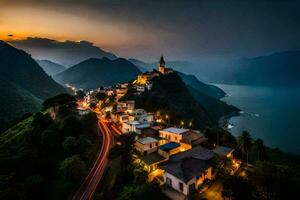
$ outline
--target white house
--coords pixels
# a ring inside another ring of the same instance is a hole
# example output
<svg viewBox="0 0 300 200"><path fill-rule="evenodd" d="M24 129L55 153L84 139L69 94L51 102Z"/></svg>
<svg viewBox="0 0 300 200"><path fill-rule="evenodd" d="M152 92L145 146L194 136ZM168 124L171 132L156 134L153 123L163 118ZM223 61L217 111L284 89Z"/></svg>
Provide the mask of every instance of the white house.
<svg viewBox="0 0 300 200"><path fill-rule="evenodd" d="M136 150L140 152L142 155L146 155L148 154L156 151L159 145L159 140L156 139L151 137L144 137L146 138L141 138L136 141L134 145Z"/></svg>
<svg viewBox="0 0 300 200"><path fill-rule="evenodd" d="M198 189L205 179L212 179L212 167L209 161L211 159L214 157L214 152L200 146L198 146L189 150L173 155L167 163L161 166L164 171L164 181L166 185L186 195L188 195L192 193Z"/></svg>
<svg viewBox="0 0 300 200"><path fill-rule="evenodd" d="M146 128L151 126L151 124L149 123L141 123L137 121L130 121L122 123L122 131L123 133L132 132L137 132L137 128L141 129L142 128Z"/></svg>
<svg viewBox="0 0 300 200"><path fill-rule="evenodd" d="M161 137L168 139L170 141L179 143L180 142L182 138L182 134L185 132L189 131L189 129L185 129L173 127L170 127L159 131L160 138Z"/></svg>
<svg viewBox="0 0 300 200"><path fill-rule="evenodd" d="M179 143L179 142L188 144L192 146L195 146L207 140L207 138L205 138L204 134L198 131L196 131L188 129L178 128L174 127L170 127L159 131L160 138L161 137L166 138L167 140Z"/></svg>
<svg viewBox="0 0 300 200"><path fill-rule="evenodd" d="M140 92L144 92L145 90L145 86L143 85L136 85L136 91Z"/></svg>
<svg viewBox="0 0 300 200"><path fill-rule="evenodd" d="M122 111L128 113L130 113L134 111L135 107L135 101L131 100L127 100L129 101L121 101L117 103L117 112Z"/></svg>

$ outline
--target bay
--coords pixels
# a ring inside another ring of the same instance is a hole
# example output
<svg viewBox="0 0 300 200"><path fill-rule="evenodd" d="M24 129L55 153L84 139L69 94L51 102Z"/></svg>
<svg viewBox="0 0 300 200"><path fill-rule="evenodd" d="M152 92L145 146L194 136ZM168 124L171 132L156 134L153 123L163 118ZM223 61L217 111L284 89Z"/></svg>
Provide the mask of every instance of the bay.
<svg viewBox="0 0 300 200"><path fill-rule="evenodd" d="M244 130L249 131L253 138L260 138L264 140L265 144L271 147L277 147L285 151L292 153L300 154L300 88L276 87L244 86L246 85L236 85L214 84L226 92L228 96L224 97L222 100L241 109L244 113L239 116L232 117L228 122L234 126L229 130L237 137Z"/></svg>

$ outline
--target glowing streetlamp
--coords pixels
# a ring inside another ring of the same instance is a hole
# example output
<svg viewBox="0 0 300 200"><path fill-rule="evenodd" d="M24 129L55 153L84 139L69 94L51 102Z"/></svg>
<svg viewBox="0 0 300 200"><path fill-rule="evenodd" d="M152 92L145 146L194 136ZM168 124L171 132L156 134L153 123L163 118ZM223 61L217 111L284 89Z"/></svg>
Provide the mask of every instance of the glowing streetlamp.
<svg viewBox="0 0 300 200"><path fill-rule="evenodd" d="M184 125L184 121L181 121L180 124L183 128Z"/></svg>

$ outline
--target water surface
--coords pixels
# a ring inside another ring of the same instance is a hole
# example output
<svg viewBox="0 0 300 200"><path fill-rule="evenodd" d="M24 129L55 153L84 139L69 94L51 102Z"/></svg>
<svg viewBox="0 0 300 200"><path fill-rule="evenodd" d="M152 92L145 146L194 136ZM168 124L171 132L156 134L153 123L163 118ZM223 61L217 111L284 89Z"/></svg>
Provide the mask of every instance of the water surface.
<svg viewBox="0 0 300 200"><path fill-rule="evenodd" d="M230 131L237 137L243 130L249 131L254 138L260 138L264 140L266 144L272 147L278 147L285 151L300 154L300 88L289 88L267 87L232 85L217 84L217 86L224 90L229 95L221 99L228 103L236 106L245 112L245 114L231 118L229 122L235 126Z"/></svg>

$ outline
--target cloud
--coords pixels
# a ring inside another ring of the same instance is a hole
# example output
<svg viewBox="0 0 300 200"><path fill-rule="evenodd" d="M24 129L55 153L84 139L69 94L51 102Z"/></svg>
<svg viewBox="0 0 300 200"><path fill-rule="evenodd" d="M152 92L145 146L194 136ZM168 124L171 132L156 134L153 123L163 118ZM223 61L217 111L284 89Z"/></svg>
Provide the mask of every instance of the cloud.
<svg viewBox="0 0 300 200"><path fill-rule="evenodd" d="M98 58L107 57L111 59L115 59L116 57L113 53L107 52L96 46L92 42L86 41L73 41L69 40L63 41L58 41L53 39L45 38L33 37L29 37L21 40L10 40L9 42L16 47L24 50L30 53L34 58L41 59L46 59L68 66L76 64L86 59L91 58Z"/></svg>
<svg viewBox="0 0 300 200"><path fill-rule="evenodd" d="M181 0L151 0L147 1L135 0L75 0L71 1L65 0L32 0L26 2L26 6L31 6L40 12L52 11L67 16L76 16L76 18L67 22L61 26L72 24L77 27L78 31L60 33L60 28L54 37L59 39L67 33L72 38L79 38L85 35L92 36L88 38L97 44L102 44L124 56L141 58L149 56L153 59L163 53L172 59L186 59L204 56L232 56L237 57L262 55L278 51L298 49L300 45L300 2L295 0L229 0L225 1L213 0L191 0L187 1ZM48 36L51 31L47 23L51 25L57 23L57 19L52 19L50 15L46 20L40 23L47 32L42 34ZM23 0L7 1L12 7L25 4ZM50 42L52 46L62 44L55 41ZM90 28L82 28L86 23L90 23ZM63 47L67 45L65 40ZM105 34L106 29L110 31Z"/></svg>

